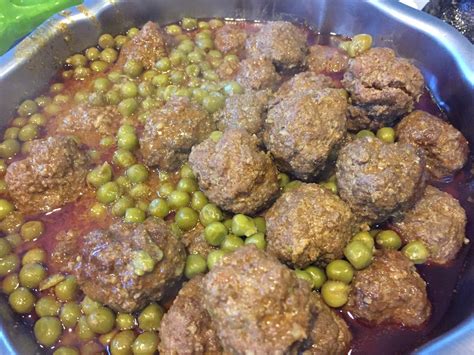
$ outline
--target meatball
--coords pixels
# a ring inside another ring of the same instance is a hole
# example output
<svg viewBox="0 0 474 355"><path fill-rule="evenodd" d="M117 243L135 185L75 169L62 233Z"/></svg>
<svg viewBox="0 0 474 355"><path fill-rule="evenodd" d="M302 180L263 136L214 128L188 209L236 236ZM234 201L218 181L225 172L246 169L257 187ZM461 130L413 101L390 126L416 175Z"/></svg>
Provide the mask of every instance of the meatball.
<svg viewBox="0 0 474 355"><path fill-rule="evenodd" d="M348 126L350 130L375 129L392 124L396 119L413 110L415 104L423 92L424 80L420 71L406 59L396 57L394 50L387 48L373 48L349 61L349 67L344 76L342 83L351 96L353 106L349 106L349 117Z"/></svg>
<svg viewBox="0 0 474 355"><path fill-rule="evenodd" d="M286 353L295 348L298 344L309 336L312 317L310 297L311 293L308 282L297 279L295 273L261 250L249 245L241 248L221 260L203 279L204 299L204 305L211 316L220 339L225 350L231 353L250 353L265 354Z"/></svg>
<svg viewBox="0 0 474 355"><path fill-rule="evenodd" d="M117 61L117 65L120 69L129 60L135 60L141 62L146 69L152 69L158 59L167 55L165 39L159 27L154 22L148 21L142 28L130 41L124 44L120 51L119 57Z"/></svg>
<svg viewBox="0 0 474 355"><path fill-rule="evenodd" d="M330 73L341 72L346 70L348 66L349 57L341 50L337 48L315 44L309 48L309 53L306 59L307 66L311 72L318 73Z"/></svg>
<svg viewBox="0 0 474 355"><path fill-rule="evenodd" d="M111 225L109 229L102 229L94 230L80 238L76 251L78 263L74 266L73 271L83 292L89 297L106 305L119 312L133 312L141 308L151 301L156 301L162 298L167 289L171 288L181 276L184 270L186 255L183 245L171 231L163 220L151 218L140 224L127 223L120 221Z"/></svg>
<svg viewBox="0 0 474 355"><path fill-rule="evenodd" d="M277 84L280 79L280 75L277 73L273 64L270 60L263 57L254 57L243 60L240 64L236 79L242 86L250 89L259 90L269 88L273 89Z"/></svg>
<svg viewBox="0 0 474 355"><path fill-rule="evenodd" d="M240 62L236 60L223 60L221 64L217 67L216 72L221 80L230 80L235 78L239 70L240 66Z"/></svg>
<svg viewBox="0 0 474 355"><path fill-rule="evenodd" d="M425 162L422 154L413 146L402 143L386 144L377 138L371 137L357 139L347 144L340 150L336 165L337 184L341 198L348 203L353 212L364 222L373 223L381 223L390 217L399 215L413 206L423 192L426 183Z"/></svg>
<svg viewBox="0 0 474 355"><path fill-rule="evenodd" d="M426 112L420 111L415 111L404 118L396 127L398 141L412 144L423 149L426 157L427 169L433 177L440 178L452 174L463 167L467 160L469 151L468 143L464 136L458 130L448 123Z"/></svg>
<svg viewBox="0 0 474 355"><path fill-rule="evenodd" d="M215 31L215 37L214 41L216 48L220 51L224 53L238 53L244 49L247 36L246 31L236 25L227 24Z"/></svg>
<svg viewBox="0 0 474 355"><path fill-rule="evenodd" d="M430 254L429 260L433 262L443 264L453 260L465 241L466 213L457 200L447 193L443 192L432 186L427 186L423 196L412 209L408 211L398 220L394 224L395 229L399 232L404 242L409 242L415 240L422 240L429 250Z"/></svg>
<svg viewBox="0 0 474 355"><path fill-rule="evenodd" d="M240 95L233 95L227 98L226 100L224 109L219 112L217 128L223 131L227 128L242 128L251 134L260 134L262 130L264 121L266 114L266 110L270 95L269 91L259 91L255 92L250 90Z"/></svg>
<svg viewBox="0 0 474 355"><path fill-rule="evenodd" d="M292 95L282 100L269 109L264 129L263 138L266 147L273 157L280 170L291 174L302 180L309 181L314 179L324 168L338 150L346 135L346 118L347 102L340 90L330 89L324 89L319 91L298 95Z"/></svg>
<svg viewBox="0 0 474 355"><path fill-rule="evenodd" d="M217 248L211 245L205 240L204 235L204 228L202 224L198 224L194 229L183 234L182 239L181 239L185 247L188 254L198 254L206 258L210 252L217 249Z"/></svg>
<svg viewBox="0 0 474 355"><path fill-rule="evenodd" d="M287 81L283 83L275 94L276 101L279 101L289 96L296 95L306 94L320 91L325 88L337 88L337 83L330 77L325 75L315 74L311 72L303 72L297 74Z"/></svg>
<svg viewBox="0 0 474 355"><path fill-rule="evenodd" d="M231 211L235 213L254 214L272 202L280 190L277 177L277 171L270 157L258 148L258 139L242 129L228 129L217 142L210 138L193 148L189 158L189 163L196 175L201 189L211 201L215 203L225 210Z"/></svg>
<svg viewBox="0 0 474 355"><path fill-rule="evenodd" d="M376 256L372 264L367 268L356 273L352 283L352 288L345 309L356 317L375 324L392 323L409 327L421 326L429 317L431 312L431 306L426 294L426 284L417 272L412 262L407 259L400 251L387 251Z"/></svg>
<svg viewBox="0 0 474 355"><path fill-rule="evenodd" d="M77 199L86 188L85 180L88 170L88 159L86 154L82 152L73 138L67 137L54 136L43 139L32 141L29 155L24 159L11 163L8 167L5 178L9 193L17 208L25 214L34 214L53 210Z"/></svg>
<svg viewBox="0 0 474 355"><path fill-rule="evenodd" d="M184 287L180 290L171 307L163 317L160 326L160 334L161 342L159 346L160 353L165 354L201 354L222 353L222 348L209 314L203 307L203 299L202 276L196 276L184 285Z"/></svg>
<svg viewBox="0 0 474 355"><path fill-rule="evenodd" d="M249 38L246 45L249 56L263 56L273 61L275 65L287 68L293 68L300 65L304 61L307 50L306 41L307 35L300 29L289 22L281 21L272 21L265 24L261 27L260 31L256 33L254 37Z"/></svg>
<svg viewBox="0 0 474 355"><path fill-rule="evenodd" d="M161 169L166 170L176 170L187 158L192 146L199 143L209 136L214 129L214 123L209 115L198 105L191 102L187 97L173 97L162 107L156 110L146 122L143 134L140 141L141 150L145 163L150 166L157 166Z"/></svg>
<svg viewBox="0 0 474 355"><path fill-rule="evenodd" d="M355 219L349 207L336 195L316 184L303 184L298 187L283 194L265 214L267 229L267 250L278 257L281 261L301 268L313 263L325 264L335 259L342 257L344 248L355 231Z"/></svg>

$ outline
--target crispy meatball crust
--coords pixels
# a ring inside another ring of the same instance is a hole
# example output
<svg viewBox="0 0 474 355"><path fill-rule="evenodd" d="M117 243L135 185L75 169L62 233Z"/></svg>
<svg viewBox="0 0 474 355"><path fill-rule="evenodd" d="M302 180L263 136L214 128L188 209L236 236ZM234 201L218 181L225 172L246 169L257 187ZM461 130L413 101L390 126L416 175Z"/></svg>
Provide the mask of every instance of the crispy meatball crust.
<svg viewBox="0 0 474 355"><path fill-rule="evenodd" d="M214 40L216 48L220 51L224 53L233 53L235 54L240 52L244 49L246 40L247 38L247 34L244 29L240 28L237 25L227 24L215 31L215 38Z"/></svg>
<svg viewBox="0 0 474 355"><path fill-rule="evenodd" d="M430 252L429 261L440 264L444 264L454 259L462 246L465 239L465 231L467 219L465 212L457 200L447 193L443 192L432 186L427 186L422 197L413 208L405 213L401 218L394 222L393 226L400 234L405 243L415 240L422 240L425 244Z"/></svg>
<svg viewBox="0 0 474 355"><path fill-rule="evenodd" d="M357 57L349 60L349 67L345 74L342 83L351 96L352 104L349 108L348 128L355 131L362 129L375 129L392 124L396 119L413 110L415 104L423 92L424 80L422 75L418 68L411 64L409 60L396 57L394 50L387 48L373 48Z"/></svg>
<svg viewBox="0 0 474 355"><path fill-rule="evenodd" d="M342 50L333 47L320 45L314 45L309 48L309 53L306 59L307 66L310 71L318 74L321 73L332 73L341 72L346 70L348 66L349 58Z"/></svg>
<svg viewBox="0 0 474 355"><path fill-rule="evenodd" d="M275 94L275 101L279 101L290 96L312 93L316 93L326 88L337 88L337 82L328 76L320 74L317 74L307 71L296 74L288 80L282 84Z"/></svg>
<svg viewBox="0 0 474 355"><path fill-rule="evenodd" d="M242 129L227 129L217 143L210 138L193 148L189 158L189 163L196 175L201 189L211 201L215 203L225 210L231 211L235 213L254 214L272 202L277 195L279 190L277 171L270 157L258 148L258 139Z"/></svg>
<svg viewBox="0 0 474 355"><path fill-rule="evenodd" d="M273 157L280 170L291 174L302 180L311 181L325 168L332 155L336 153L343 142L346 135L346 116L347 102L340 90L332 89L324 89L319 91L300 95L292 95L282 100L269 109L263 135L264 144Z"/></svg>
<svg viewBox="0 0 474 355"><path fill-rule="evenodd" d="M251 57L240 62L239 68L236 79L241 85L249 89L257 90L268 89L266 88L272 89L276 87L281 78L277 72L271 60L263 57Z"/></svg>
<svg viewBox="0 0 474 355"><path fill-rule="evenodd" d="M467 161L469 152L468 143L463 134L447 122L440 119L426 112L417 110L403 118L396 128L397 135L399 142L409 143L423 149L425 153L428 172L437 179L454 173L463 167Z"/></svg>
<svg viewBox="0 0 474 355"><path fill-rule="evenodd" d="M215 125L210 116L198 105L191 102L188 98L182 97L174 97L161 108L156 110L146 122L144 131L140 140L140 145L145 163L150 166L157 166L161 169L168 170L176 170L187 158L192 147L207 138L214 129Z"/></svg>
<svg viewBox="0 0 474 355"><path fill-rule="evenodd" d="M345 309L356 317L374 324L391 323L411 327L418 327L427 321L431 313L431 305L427 297L426 284L417 272L413 264L400 251L387 251L376 256L372 264L367 268L357 272L352 282L352 289Z"/></svg>
<svg viewBox="0 0 474 355"><path fill-rule="evenodd" d="M357 139L347 144L340 150L336 165L337 184L341 198L348 204L354 213L362 222L375 223L380 223L392 216L397 216L412 207L422 194L426 184L425 161L422 153L411 145L402 143L386 144L377 138L371 137Z"/></svg>
<svg viewBox="0 0 474 355"><path fill-rule="evenodd" d="M160 341L159 350L161 354L213 354L222 353L222 348L219 340L208 312L204 309L203 304L202 276L198 275L184 285L178 294L168 312L164 315L160 325Z"/></svg>
<svg viewBox="0 0 474 355"><path fill-rule="evenodd" d="M349 207L337 196L316 184L304 184L290 191L284 193L265 214L267 229L267 248L268 252L277 256L280 261L291 264L299 268L304 267L315 262L325 264L342 256L344 248L355 230L355 219Z"/></svg>

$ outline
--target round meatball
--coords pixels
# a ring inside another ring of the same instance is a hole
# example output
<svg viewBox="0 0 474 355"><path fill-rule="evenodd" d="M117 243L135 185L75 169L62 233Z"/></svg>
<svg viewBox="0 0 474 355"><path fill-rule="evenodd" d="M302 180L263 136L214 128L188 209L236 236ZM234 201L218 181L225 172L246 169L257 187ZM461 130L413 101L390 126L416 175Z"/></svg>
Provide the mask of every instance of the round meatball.
<svg viewBox="0 0 474 355"><path fill-rule="evenodd" d="M240 67L240 62L236 60L223 60L221 64L216 68L216 72L221 80L229 80L234 79L239 71Z"/></svg>
<svg viewBox="0 0 474 355"><path fill-rule="evenodd" d="M205 240L204 235L204 229L203 225L199 223L194 229L183 234L181 240L185 247L188 254L198 254L206 258L210 252L217 249L217 247L211 245Z"/></svg>
<svg viewBox="0 0 474 355"><path fill-rule="evenodd" d="M319 45L315 44L309 48L309 53L306 59L307 66L311 72L318 73L332 73L341 72L346 70L348 66L349 57L341 50L337 48L328 46Z"/></svg>
<svg viewBox="0 0 474 355"><path fill-rule="evenodd" d="M411 64L409 60L396 57L394 50L387 48L373 48L349 61L349 67L344 76L342 83L351 96L353 106L349 107L349 117L348 126L350 130L375 129L392 124L396 119L413 110L415 104L423 92L424 80L422 75L418 68Z"/></svg>
<svg viewBox="0 0 474 355"><path fill-rule="evenodd" d="M163 354L210 354L222 353L222 348L209 314L203 307L203 299L202 276L198 275L184 285L178 294L168 312L164 315L160 325L160 340L159 351Z"/></svg>
<svg viewBox="0 0 474 355"><path fill-rule="evenodd" d="M87 156L79 147L74 139L70 137L53 136L45 139L36 140L31 142L29 155L25 159L14 162L9 165L4 179L8 187L9 194L18 209L25 214L34 214L53 210L77 199L86 187L85 181L89 164Z"/></svg>
<svg viewBox="0 0 474 355"><path fill-rule="evenodd" d="M306 55L307 49L306 41L307 37L305 33L301 29L289 22L281 21L272 21L263 25L257 33L247 41L247 51L250 56L263 56L273 61L275 65L287 68L293 68L300 65L304 60Z"/></svg>
<svg viewBox="0 0 474 355"><path fill-rule="evenodd" d="M275 354L287 353L310 335L310 325L312 320L309 283L298 279L295 273L253 245L249 245L241 248L223 259L203 279L204 299L204 304L211 316L220 339L225 350L231 353L244 353Z"/></svg>
<svg viewBox="0 0 474 355"><path fill-rule="evenodd" d="M273 89L281 79L279 74L277 73L273 64L270 60L263 57L252 57L244 60L240 63L239 70L235 79L243 86L250 89L259 90L269 88Z"/></svg>
<svg viewBox="0 0 474 355"><path fill-rule="evenodd" d="M347 144L340 150L336 165L336 174L339 193L342 199L347 202L354 213L360 218L361 222L374 223L380 223L392 216L397 216L412 207L422 194L426 184L425 162L422 154L414 147L408 144L401 143L387 144L374 137L366 137L357 139Z"/></svg>
<svg viewBox="0 0 474 355"><path fill-rule="evenodd" d="M419 326L428 320L431 312L431 306L426 294L426 284L417 272L412 262L398 251L387 251L376 256L373 262L368 268L357 272L352 282L352 288L345 309L356 317L374 324L389 323L410 327Z"/></svg>
<svg viewBox="0 0 474 355"><path fill-rule="evenodd" d="M336 195L316 184L303 184L296 188L284 193L265 214L267 229L267 250L278 257L280 261L302 268L315 262L325 264L335 259L342 257L344 248L355 231L355 219L349 207Z"/></svg>
<svg viewBox="0 0 474 355"><path fill-rule="evenodd" d="M228 129L217 142L210 138L193 148L189 158L189 163L196 175L201 189L211 201L215 203L225 210L231 211L235 213L254 214L272 202L280 190L277 177L277 171L270 157L258 148L258 139L242 129Z"/></svg>
<svg viewBox="0 0 474 355"><path fill-rule="evenodd" d="M164 170L175 170L186 160L193 145L197 144L207 138L214 129L214 123L209 115L198 105L191 102L187 97L173 97L161 108L156 110L146 122L143 134L140 140L141 153L146 164L150 166L156 166Z"/></svg>
<svg viewBox="0 0 474 355"><path fill-rule="evenodd" d="M214 41L216 48L220 51L224 53L238 53L244 49L247 36L246 31L237 25L227 24L215 31L215 37Z"/></svg>
<svg viewBox="0 0 474 355"><path fill-rule="evenodd" d="M262 130L264 121L266 114L266 110L270 95L269 91L257 91L257 92L249 90L240 95L233 95L227 98L226 100L224 109L219 112L217 117L219 121L217 124L219 130L223 131L228 128L242 128L251 134L260 134Z"/></svg>
<svg viewBox="0 0 474 355"><path fill-rule="evenodd" d="M452 174L463 167L467 161L469 152L468 143L463 134L447 122L440 119L426 112L420 111L415 111L403 118L396 128L398 139L400 142L409 143L423 149L426 157L427 170L436 178L440 178Z"/></svg>
<svg viewBox="0 0 474 355"><path fill-rule="evenodd" d="M92 231L81 238L76 251L78 253L77 262L73 269L79 284L84 293L91 298L104 304L119 312L133 312L140 309L151 301L160 300L166 290L173 286L183 273L186 257L186 253L183 245L171 231L163 220L151 218L139 224L120 222L112 224L109 229L100 229Z"/></svg>
<svg viewBox="0 0 474 355"><path fill-rule="evenodd" d="M427 247L430 253L429 260L435 263L443 264L453 260L465 241L466 213L457 200L447 193L443 192L432 186L427 186L422 197L411 210L407 211L401 218L394 222L394 227L400 234L403 241L407 243L414 240L422 240Z"/></svg>
<svg viewBox="0 0 474 355"><path fill-rule="evenodd" d="M338 150L346 135L346 118L347 102L340 90L332 89L324 89L319 91L298 95L292 95L282 100L269 109L263 135L265 146L272 155L279 169L305 181L311 181L320 173Z"/></svg>

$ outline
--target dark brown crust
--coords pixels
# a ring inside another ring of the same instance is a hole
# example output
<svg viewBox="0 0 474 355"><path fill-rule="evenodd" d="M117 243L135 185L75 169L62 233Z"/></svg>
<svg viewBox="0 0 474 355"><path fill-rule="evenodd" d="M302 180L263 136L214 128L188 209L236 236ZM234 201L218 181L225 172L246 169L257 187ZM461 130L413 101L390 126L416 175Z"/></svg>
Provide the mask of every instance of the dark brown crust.
<svg viewBox="0 0 474 355"><path fill-rule="evenodd" d="M313 72L318 74L323 73L333 73L340 72L346 70L348 66L349 58L343 51L337 48L326 46L318 45L314 45L309 48L309 53L306 59L306 63L309 70Z"/></svg>

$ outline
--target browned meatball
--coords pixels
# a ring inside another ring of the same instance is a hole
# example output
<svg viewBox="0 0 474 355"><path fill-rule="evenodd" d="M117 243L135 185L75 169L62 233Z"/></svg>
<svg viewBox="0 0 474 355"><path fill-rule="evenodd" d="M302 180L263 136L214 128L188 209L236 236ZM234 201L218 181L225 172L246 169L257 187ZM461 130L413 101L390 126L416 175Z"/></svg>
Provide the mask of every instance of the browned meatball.
<svg viewBox="0 0 474 355"><path fill-rule="evenodd" d="M277 171L270 157L258 148L258 140L243 129L227 129L217 143L210 138L193 148L189 158L189 162L198 179L200 188L210 200L226 210L236 213L253 214L262 209L274 200L279 190Z"/></svg>
<svg viewBox="0 0 474 355"><path fill-rule="evenodd" d="M336 195L316 184L303 184L298 187L283 194L266 213L267 237L267 250L278 257L281 261L301 268L315 262L325 264L342 256L344 248L355 230L355 219L349 207Z"/></svg>
<svg viewBox="0 0 474 355"><path fill-rule="evenodd" d="M352 287L348 303L344 308L356 317L375 324L392 323L409 327L419 326L428 320L431 312L431 306L426 294L426 284L417 272L412 262L407 259L400 251L386 251L385 253L377 255L372 263L368 268L357 272L352 282Z"/></svg>
<svg viewBox="0 0 474 355"><path fill-rule="evenodd" d="M333 89L325 89L300 95L291 95L279 102L268 111L263 138L266 147L272 155L279 169L306 181L312 180L325 168L327 163L338 150L343 141L346 134L346 118L347 102L345 97L341 94L341 90Z"/></svg>
<svg viewBox="0 0 474 355"><path fill-rule="evenodd" d="M272 21L263 25L259 32L248 40L246 45L249 56L263 56L273 61L276 65L287 68L292 68L300 65L304 61L307 50L306 41L307 36L301 29L289 22L281 21Z"/></svg>
<svg viewBox="0 0 474 355"><path fill-rule="evenodd" d="M221 80L227 80L234 79L236 76L239 70L240 66L240 62L236 60L223 60L221 64L217 67L216 72Z"/></svg>
<svg viewBox="0 0 474 355"><path fill-rule="evenodd" d="M87 174L88 162L87 155L81 151L73 138L54 136L49 138L32 141L28 157L22 160L11 163L8 167L5 179L10 195L18 209L25 214L32 214L49 211L62 206L77 199L86 188L85 179Z"/></svg>
<svg viewBox="0 0 474 355"><path fill-rule="evenodd" d="M159 347L160 354L211 354L222 353L222 348L209 314L203 307L203 301L202 276L196 276L184 285L175 299L172 306L164 316L160 325L160 337L161 341Z"/></svg>
<svg viewBox="0 0 474 355"><path fill-rule="evenodd" d="M422 74L409 60L402 58L396 58L394 50L387 48L373 48L349 61L349 67L344 76L342 83L351 96L353 106L348 107L350 115L348 123L350 130L375 129L392 124L399 117L413 110L415 104L418 100L423 91L424 81Z"/></svg>
<svg viewBox="0 0 474 355"><path fill-rule="evenodd" d="M238 53L245 48L245 42L247 38L247 35L244 29L241 28L237 25L227 24L215 31L215 37L214 41L216 48L220 51L224 53Z"/></svg>
<svg viewBox="0 0 474 355"><path fill-rule="evenodd" d="M410 143L423 149L425 153L427 166L428 171L436 178L440 178L451 174L462 168L467 161L469 152L468 143L463 134L447 122L440 119L426 112L420 111L415 111L401 120L396 129L399 142Z"/></svg>
<svg viewBox="0 0 474 355"><path fill-rule="evenodd" d="M224 109L218 113L218 128L222 131L228 128L242 128L251 134L260 134L262 130L266 114L267 105L270 97L269 91L259 91L257 92L250 90L240 95L233 95L227 98L226 100Z"/></svg>
<svg viewBox="0 0 474 355"><path fill-rule="evenodd" d="M244 246L221 260L203 279L204 299L204 304L214 323L219 337L225 350L237 354L250 353L267 354L284 353L296 348L300 342L309 336L312 316L311 312L310 291L309 284L297 278L294 272L278 262L276 258L271 257L254 246Z"/></svg>
<svg viewBox="0 0 474 355"><path fill-rule="evenodd" d="M146 69L152 69L158 59L167 55L165 39L159 27L154 22L148 21L142 28L130 41L124 44L120 51L119 57L117 61L117 66L121 67L129 60L135 60L141 62Z"/></svg>
<svg viewBox="0 0 474 355"><path fill-rule="evenodd" d="M263 57L253 57L243 60L240 64L236 79L244 87L251 89L258 90L275 87L280 79L279 73L278 75L273 64L270 60Z"/></svg>
<svg viewBox="0 0 474 355"><path fill-rule="evenodd" d="M372 137L358 138L346 145L340 150L336 165L337 184L341 198L348 203L354 213L360 218L361 222L380 223L392 216L396 216L412 207L423 192L426 183L425 162L423 157L417 149L411 145L402 143L386 144L377 138Z"/></svg>
<svg viewBox="0 0 474 355"><path fill-rule="evenodd" d="M214 123L208 114L198 105L191 102L187 97L173 97L161 108L156 110L146 122L144 131L140 141L141 150L145 163L150 166L157 166L161 169L168 170L175 170L185 161L193 145L197 144L207 138L214 129Z"/></svg>
<svg viewBox="0 0 474 355"><path fill-rule="evenodd" d="M409 242L415 240L422 240L427 247L430 253L429 260L433 262L443 264L453 260L465 241L466 213L457 200L447 193L443 192L432 186L427 186L423 196L412 209L408 211L398 220L394 224L395 229L400 233L404 242Z"/></svg>
<svg viewBox="0 0 474 355"><path fill-rule="evenodd" d="M307 67L308 65L309 70L315 73L329 73L340 72L346 70L348 66L349 57L340 49L328 46L318 45L314 45L309 48L309 53L306 59Z"/></svg>
<svg viewBox="0 0 474 355"><path fill-rule="evenodd" d="M73 268L73 272L76 277L81 288L87 296L106 305L119 312L132 312L141 308L151 301L159 300L163 295L182 275L185 263L186 253L183 245L171 231L163 220L151 218L140 224L117 222L111 225L109 229L98 229L84 235L76 245L77 261ZM143 265L144 258L152 267L148 268Z"/></svg>
<svg viewBox="0 0 474 355"><path fill-rule="evenodd" d="M211 245L205 240L204 235L204 227L199 223L195 228L188 232L184 233L181 239L186 248L187 254L198 254L206 258L210 252L217 249L217 248Z"/></svg>

